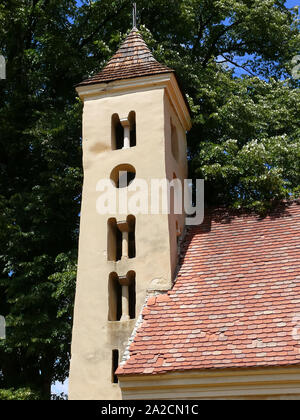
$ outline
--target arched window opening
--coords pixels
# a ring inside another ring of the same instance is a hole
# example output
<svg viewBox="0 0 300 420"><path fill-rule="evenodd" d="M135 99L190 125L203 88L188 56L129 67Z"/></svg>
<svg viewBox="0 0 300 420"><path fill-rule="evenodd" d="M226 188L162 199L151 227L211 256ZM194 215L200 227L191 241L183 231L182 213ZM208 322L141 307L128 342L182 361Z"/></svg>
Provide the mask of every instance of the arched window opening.
<svg viewBox="0 0 300 420"><path fill-rule="evenodd" d="M178 137L177 130L175 125L173 125L172 120L170 120L171 128L171 146L173 157L176 159L174 160L178 160L179 154L179 150Z"/></svg>
<svg viewBox="0 0 300 420"><path fill-rule="evenodd" d="M136 115L134 111L131 111L128 116L129 117L120 118L118 114L113 114L112 117L111 132L112 150L125 149L136 146Z"/></svg>
<svg viewBox="0 0 300 420"><path fill-rule="evenodd" d="M107 255L108 261L113 261L117 262L123 258L135 258L136 254L135 233L135 216L128 216L125 221L118 221L114 218L108 219L108 227L107 250Z"/></svg>
<svg viewBox="0 0 300 420"><path fill-rule="evenodd" d="M132 165L128 164L121 164L114 168L111 173L110 178L116 188L123 188L127 187L132 183L136 176L136 173L135 169Z"/></svg>
<svg viewBox="0 0 300 420"><path fill-rule="evenodd" d="M119 276L115 273L111 273L109 277L108 294L108 321L127 321L131 319L135 319L136 313L136 281L135 276L136 276L134 271L129 271L126 276Z"/></svg>
<svg viewBox="0 0 300 420"><path fill-rule="evenodd" d="M112 135L112 150L122 149L124 144L124 129L120 121L118 114L113 114L112 119L112 132L111 137Z"/></svg>

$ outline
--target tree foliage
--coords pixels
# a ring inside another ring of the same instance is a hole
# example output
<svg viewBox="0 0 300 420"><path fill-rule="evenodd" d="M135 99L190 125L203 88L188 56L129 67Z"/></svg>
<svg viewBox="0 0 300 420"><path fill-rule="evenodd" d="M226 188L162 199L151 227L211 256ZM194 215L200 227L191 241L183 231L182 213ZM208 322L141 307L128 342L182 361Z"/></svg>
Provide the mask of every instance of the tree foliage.
<svg viewBox="0 0 300 420"><path fill-rule="evenodd" d="M0 4L0 53L7 59L7 80L0 80L0 311L7 318L7 340L0 342L0 387L4 389L30 388L49 399L51 382L64 380L68 373L72 311L74 292L82 175L81 166L81 106L73 87L83 79L98 72L115 51L130 29L131 15L131 2L127 0L110 1L40 0L8 0ZM292 59L300 50L299 29L296 10L288 10L283 0L141 0L137 2L142 33L157 59L176 70L193 112L193 127L188 137L190 168L191 175L206 180L206 199L208 204L241 207L263 211L270 207L275 200L299 196L300 174L299 81L291 77Z"/></svg>
<svg viewBox="0 0 300 420"><path fill-rule="evenodd" d="M20 388L16 390L12 389L0 389L0 400L4 400L8 401L13 400L38 400L40 399L40 395L38 393L34 393L31 389L27 388Z"/></svg>

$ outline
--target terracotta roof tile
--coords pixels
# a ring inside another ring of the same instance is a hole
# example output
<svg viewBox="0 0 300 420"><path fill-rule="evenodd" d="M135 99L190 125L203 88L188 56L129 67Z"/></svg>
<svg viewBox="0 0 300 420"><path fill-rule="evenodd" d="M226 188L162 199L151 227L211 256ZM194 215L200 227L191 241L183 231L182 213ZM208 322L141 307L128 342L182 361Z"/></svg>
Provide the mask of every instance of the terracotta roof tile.
<svg viewBox="0 0 300 420"><path fill-rule="evenodd" d="M138 31L134 28L116 53L111 59L100 73L82 82L77 86L89 85L99 83L105 83L123 79L126 79L158 74L174 72L175 71L157 62Z"/></svg>
<svg viewBox="0 0 300 420"><path fill-rule="evenodd" d="M116 372L120 375L147 374L160 374L164 372L214 368L246 368L264 366L292 365L300 362L300 203L293 203L265 218L250 216L241 216L217 211L207 214L205 222L190 229L184 245L181 265L176 282L172 290L165 295L150 298L143 314L143 321L137 332L130 350L130 359Z"/></svg>

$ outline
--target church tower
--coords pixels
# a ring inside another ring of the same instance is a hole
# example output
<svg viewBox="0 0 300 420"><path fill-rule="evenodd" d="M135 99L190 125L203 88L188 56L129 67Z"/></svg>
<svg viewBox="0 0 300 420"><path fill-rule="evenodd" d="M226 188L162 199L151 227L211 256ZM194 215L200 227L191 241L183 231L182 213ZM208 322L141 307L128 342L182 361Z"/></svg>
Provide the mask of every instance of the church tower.
<svg viewBox="0 0 300 420"><path fill-rule="evenodd" d="M185 214L119 214L117 209L109 214L100 214L97 210L100 180L110 180L116 190L131 187L139 180L144 180L150 185L152 179L187 179L186 133L191 127L189 110L185 97L179 87L174 71L156 61L135 27L102 72L78 85L77 91L84 105L83 116L83 156L84 178L81 215L77 282L72 343L69 394L69 399L120 399L121 395L115 371L124 354L130 337L139 320L142 308L148 295L170 290L176 273L178 250L178 239L184 230ZM127 173L127 184L120 186L120 174Z"/></svg>

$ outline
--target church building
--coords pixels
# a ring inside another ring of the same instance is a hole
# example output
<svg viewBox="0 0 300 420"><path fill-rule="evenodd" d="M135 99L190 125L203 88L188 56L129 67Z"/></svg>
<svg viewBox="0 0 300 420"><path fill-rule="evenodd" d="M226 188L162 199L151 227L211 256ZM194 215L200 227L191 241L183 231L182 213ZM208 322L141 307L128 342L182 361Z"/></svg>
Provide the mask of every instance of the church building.
<svg viewBox="0 0 300 420"><path fill-rule="evenodd" d="M135 27L101 73L78 84L77 91L83 103L83 165L84 171L77 280L71 358L69 398L102 400L121 399L300 399L300 202L284 203L265 218L218 209L207 210L202 225L186 227L185 214L123 214L117 210L101 215L96 208L101 188L99 180L109 180L117 191L134 187L139 178L151 182L152 178L184 181L188 176L186 135L191 127L191 116L187 100L173 70L157 62L138 31ZM123 173L127 176L125 186L119 182Z"/></svg>

